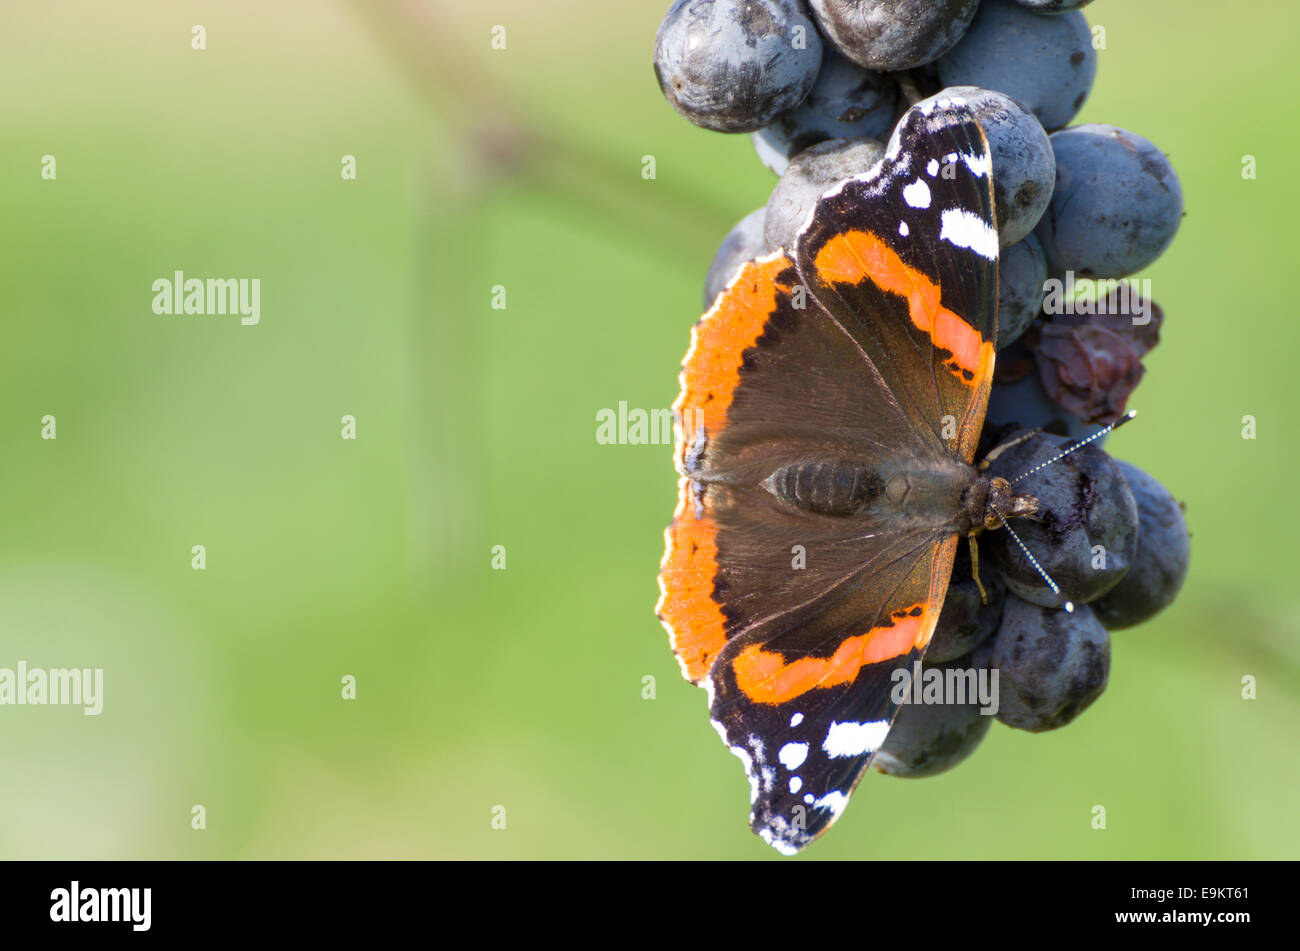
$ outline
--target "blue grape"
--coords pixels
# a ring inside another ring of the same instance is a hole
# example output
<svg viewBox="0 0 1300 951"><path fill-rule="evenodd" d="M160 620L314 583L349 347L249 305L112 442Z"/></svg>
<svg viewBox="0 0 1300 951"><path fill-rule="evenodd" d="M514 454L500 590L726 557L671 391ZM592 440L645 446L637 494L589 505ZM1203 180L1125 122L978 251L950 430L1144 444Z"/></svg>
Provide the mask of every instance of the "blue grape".
<svg viewBox="0 0 1300 951"><path fill-rule="evenodd" d="M1016 491L1036 497L1040 506L1036 519L1014 519L1010 524L1040 565L1056 582L1063 594L1054 593L1007 530L996 530L981 536L982 549L987 548L1013 595L1045 607L1060 607L1065 597L1077 603L1095 600L1116 586L1132 565L1136 554L1138 509L1132 492L1114 460L1094 445L1086 446L1032 473L1072 442L1066 438L1040 432L994 458L988 473L1011 480L1029 474L1015 483Z"/></svg>
<svg viewBox="0 0 1300 951"><path fill-rule="evenodd" d="M936 627L925 655L926 664L939 664L949 662L970 653L996 631L1000 623L1006 586L994 564L986 558L981 562L980 581L989 600L984 604L979 588L974 579L968 545L962 542L957 551L949 585Z"/></svg>
<svg viewBox="0 0 1300 951"><path fill-rule="evenodd" d="M845 59L828 46L825 50L817 79L804 102L794 109L779 116L771 124L753 134L755 149L766 166L778 175L783 175L791 158L805 149L824 140L836 138L856 138L889 139L897 113L900 96L897 85L885 76L858 66Z"/></svg>
<svg viewBox="0 0 1300 951"><path fill-rule="evenodd" d="M983 714L977 701L964 703L910 703L900 706L886 739L872 760L872 768L883 774L898 777L917 778L935 775L956 766L970 755L983 739L991 726L994 716ZM970 657L964 657L954 662L927 669L944 670L955 668L963 671L971 669Z"/></svg>
<svg viewBox="0 0 1300 951"><path fill-rule="evenodd" d="M654 69L664 95L679 113L697 125L721 132L752 132L766 125L778 115L797 106L808 93L816 79L822 56L822 43L800 0L675 0L660 26L655 42Z"/></svg>
<svg viewBox="0 0 1300 951"><path fill-rule="evenodd" d="M1089 424L1051 399L1042 386L1033 356L1027 351L1016 352L1023 340L1012 344L1005 353L1000 354L986 414L985 433L991 434L994 444L1019 429L1038 429L1079 440L1098 432L1103 426ZM1013 360L1027 362L1027 367L1013 379L1006 379L1006 368ZM1100 446L1108 437L1101 437L1092 444Z"/></svg>
<svg viewBox="0 0 1300 951"><path fill-rule="evenodd" d="M704 306L706 310L711 307L715 299L735 276L741 265L766 253L766 246L763 235L766 208L759 208L746 216L732 228L723 240L717 251L709 269L704 286Z"/></svg>
<svg viewBox="0 0 1300 951"><path fill-rule="evenodd" d="M1040 314L1044 291L1043 286L1047 276L1046 258L1037 238L1032 234L1002 251L998 262L999 288L997 347L1001 351L1021 337Z"/></svg>
<svg viewBox="0 0 1300 951"><path fill-rule="evenodd" d="M979 12L963 40L937 63L938 76L945 86L970 85L1005 93L1031 112L1048 131L1067 125L1080 110L1091 88L1096 72L1096 56L1087 22L1080 12L1045 17L1006 0L984 0Z"/></svg>
<svg viewBox="0 0 1300 951"><path fill-rule="evenodd" d="M1008 595L999 631L974 652L971 664L998 671L998 720L1011 727L1038 733L1070 723L1099 697L1107 684L1110 664L1110 640L1107 632L1087 605L1078 605L1073 613L1029 603L1013 595Z"/></svg>
<svg viewBox="0 0 1300 951"><path fill-rule="evenodd" d="M812 10L825 36L845 56L866 68L885 71L909 69L935 60L957 43L970 24L980 0L809 0Z"/></svg>
<svg viewBox="0 0 1300 951"><path fill-rule="evenodd" d="M1180 181L1165 155L1144 137L1110 125L1088 124L1064 129L1050 136L1058 167L1054 196L1036 231L1054 275L1070 271L1087 278L1121 278L1132 274L1154 262L1173 240L1184 212Z"/></svg>
<svg viewBox="0 0 1300 951"><path fill-rule="evenodd" d="M1067 12L1086 6L1092 0L1015 0L1021 5L1037 13L1048 14Z"/></svg>
<svg viewBox="0 0 1300 951"><path fill-rule="evenodd" d="M868 170L884 156L885 147L881 143L868 139L836 139L822 142L801 152L791 160L785 173L775 187L766 206L765 237L768 248L793 248L797 232L805 223L818 199L835 184Z"/></svg>
<svg viewBox="0 0 1300 951"><path fill-rule="evenodd" d="M1149 619L1173 602L1185 579L1190 562L1190 537L1182 507L1158 481L1131 464L1121 460L1117 462L1136 499L1138 511L1138 545L1133 565L1117 585L1092 605L1100 621L1110 630L1131 627Z"/></svg>

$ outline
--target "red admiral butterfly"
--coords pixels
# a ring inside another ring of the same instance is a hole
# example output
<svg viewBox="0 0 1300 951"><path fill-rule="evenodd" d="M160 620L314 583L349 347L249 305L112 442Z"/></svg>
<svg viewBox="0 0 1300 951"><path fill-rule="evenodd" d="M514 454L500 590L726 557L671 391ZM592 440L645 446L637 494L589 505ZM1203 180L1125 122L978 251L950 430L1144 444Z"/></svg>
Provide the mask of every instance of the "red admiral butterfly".
<svg viewBox="0 0 1300 951"><path fill-rule="evenodd" d="M694 329L676 404L679 499L661 568L659 613L686 678L708 690L712 723L749 773L753 830L782 853L795 854L836 821L892 723L891 673L922 658L943 604L959 539L1034 511L1036 503L972 466L991 387L996 339L998 246L988 144L969 109L956 101L928 102L907 112L878 166L824 194L791 248L746 264Z"/></svg>

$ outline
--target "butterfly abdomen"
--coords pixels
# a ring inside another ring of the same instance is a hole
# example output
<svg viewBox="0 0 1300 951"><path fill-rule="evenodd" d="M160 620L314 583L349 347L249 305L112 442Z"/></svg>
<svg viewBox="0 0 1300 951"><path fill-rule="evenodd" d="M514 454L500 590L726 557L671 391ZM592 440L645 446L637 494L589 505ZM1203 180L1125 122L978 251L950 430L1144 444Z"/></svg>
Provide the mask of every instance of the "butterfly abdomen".
<svg viewBox="0 0 1300 951"><path fill-rule="evenodd" d="M814 461L792 464L776 470L764 483L768 490L784 501L808 512L825 515L851 516L865 511L885 490L884 480L874 471L859 463L843 461Z"/></svg>

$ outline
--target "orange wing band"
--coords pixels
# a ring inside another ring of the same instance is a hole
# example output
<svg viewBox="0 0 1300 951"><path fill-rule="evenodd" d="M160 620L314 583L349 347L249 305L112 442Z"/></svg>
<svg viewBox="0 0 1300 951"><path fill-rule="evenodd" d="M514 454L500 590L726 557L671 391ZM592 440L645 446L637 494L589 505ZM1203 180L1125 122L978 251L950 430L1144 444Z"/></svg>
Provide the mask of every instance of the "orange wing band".
<svg viewBox="0 0 1300 951"><path fill-rule="evenodd" d="M666 549L660 572L661 597L656 611L668 631L672 648L681 666L685 678L696 684L707 675L716 656L726 644L725 617L720 606L712 597L717 564L716 524L710 517L695 517L690 480L683 478L680 484L680 497L674 520L666 532Z"/></svg>
<svg viewBox="0 0 1300 951"><path fill-rule="evenodd" d="M766 651L757 643L737 653L733 667L737 685L746 696L757 703L778 704L792 700L815 688L828 688L852 683L862 668L870 664L904 656L914 649L924 650L933 634L948 586L958 538L954 536L938 545L932 557L927 601L891 612L891 623L845 640L831 657L825 658L806 657L787 663L781 653Z"/></svg>
<svg viewBox="0 0 1300 951"><path fill-rule="evenodd" d="M734 393L740 381L740 371L744 351L755 345L778 302L778 293L790 289L777 283L777 276L794 265L786 255L778 253L746 264L732 283L692 331L692 343L680 374L681 392L673 407L681 426L678 453L679 463L686 448L693 445L700 429L715 434L724 428Z"/></svg>
<svg viewBox="0 0 1300 951"><path fill-rule="evenodd" d="M920 271L909 266L879 237L869 232L854 230L832 237L817 254L815 264L819 275L829 282L857 284L866 276L882 289L906 298L912 323L930 336L936 345L953 353L956 367L973 375L962 380L971 386L970 379L980 380L990 370L994 352L993 343L983 340L979 331L960 316L942 306L940 287Z"/></svg>
<svg viewBox="0 0 1300 951"><path fill-rule="evenodd" d="M680 376L681 392L674 406L679 422L677 457L684 469L685 454L702 433L715 435L725 427L729 408L739 382L743 353L755 344L778 303L778 294L791 289L777 282L778 275L794 266L787 256L780 253L744 265L730 286L694 328L691 345ZM660 572L661 597L657 609L686 678L696 684L706 676L716 656L726 644L725 617L719 604L712 597L717 569L717 524L707 513L696 509L693 483L685 477L679 483L679 499L673 522L666 531L666 549Z"/></svg>

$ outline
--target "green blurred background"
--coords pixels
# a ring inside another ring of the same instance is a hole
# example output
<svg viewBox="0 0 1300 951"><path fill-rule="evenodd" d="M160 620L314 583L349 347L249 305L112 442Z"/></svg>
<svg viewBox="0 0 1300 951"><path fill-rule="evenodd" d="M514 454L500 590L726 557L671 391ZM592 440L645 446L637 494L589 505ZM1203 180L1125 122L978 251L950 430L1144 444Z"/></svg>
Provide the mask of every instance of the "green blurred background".
<svg viewBox="0 0 1300 951"><path fill-rule="evenodd" d="M104 714L63 707L0 707L0 856L13 858L292 857L778 857L748 831L745 776L707 723L704 693L683 682L653 611L663 529L676 498L670 447L597 444L600 408L669 406L713 247L775 184L747 141L694 129L663 103L648 62L666 0L527 2L21 2L0 11L0 270L4 291L0 426L5 494L0 562L0 665L104 667ZM1299 851L1300 602L1293 549L1297 328L1290 301L1300 139L1286 108L1300 10L1281 0L1237 12L1206 0L1167 6L1098 0L1085 12L1108 31L1097 84L1080 118L1136 130L1170 154L1183 182L1188 213L1173 248L1147 273L1168 320L1133 403L1143 414L1107 447L1158 476L1187 504L1195 558L1181 599L1151 624L1115 635L1109 689L1070 729L1036 737L996 725L978 753L953 772L919 782L868 775L840 824L805 857L1295 858ZM153 315L151 282L178 269L199 277L260 277L262 321ZM57 441L39 438L44 414L57 416ZM192 805L207 807L207 830L191 830ZM1241 699L1242 676L1258 678L1258 700ZM340 438L342 415L356 416L357 440ZM340 698L342 676L357 677L357 700ZM1093 805L1107 807L1108 829L1090 828ZM56 156L57 180L41 180L43 155ZM207 546L207 570L190 568L195 544ZM1243 415L1257 417L1258 439L1242 440ZM340 177L344 154L356 155L357 180ZM192 25L205 26L207 50L191 49ZM1245 154L1257 156L1258 180L1241 177ZM495 545L506 546L506 571L490 568ZM506 309L490 307L493 285L506 288ZM506 49L492 50L493 26L506 27ZM656 179L641 178L643 156L656 157ZM657 698L642 699L643 677L656 677Z"/></svg>

